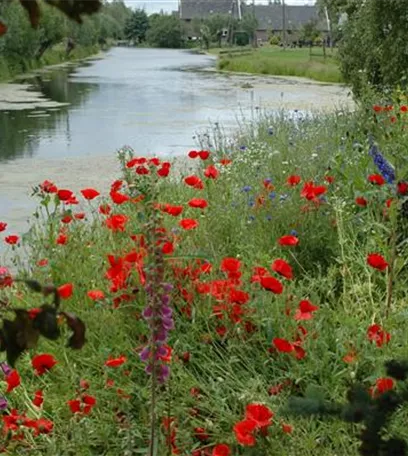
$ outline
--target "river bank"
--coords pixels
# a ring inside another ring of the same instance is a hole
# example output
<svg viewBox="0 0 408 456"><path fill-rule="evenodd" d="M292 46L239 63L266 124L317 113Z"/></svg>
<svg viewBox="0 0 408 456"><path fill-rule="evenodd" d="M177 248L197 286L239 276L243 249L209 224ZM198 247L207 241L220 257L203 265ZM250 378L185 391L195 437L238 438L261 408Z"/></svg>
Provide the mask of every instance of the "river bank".
<svg viewBox="0 0 408 456"><path fill-rule="evenodd" d="M322 48L313 48L311 53L309 49L304 48L300 49L288 49L284 50L280 47L266 46L256 49L250 48L216 49L210 50L208 54L217 56L217 67L219 70L237 73L245 73L261 75L282 76L290 76L301 77L321 82L332 83L342 83L343 79L336 60L335 50L328 50L324 57Z"/></svg>
<svg viewBox="0 0 408 456"><path fill-rule="evenodd" d="M65 47L58 45L53 48L46 51L40 59L34 59L28 60L22 56L19 60L12 61L0 56L0 83L7 83L18 77L24 77L32 72L40 69L49 68L60 64L78 62L87 58L96 56L100 53L101 47L97 45L85 47L81 46L76 47L67 57Z"/></svg>

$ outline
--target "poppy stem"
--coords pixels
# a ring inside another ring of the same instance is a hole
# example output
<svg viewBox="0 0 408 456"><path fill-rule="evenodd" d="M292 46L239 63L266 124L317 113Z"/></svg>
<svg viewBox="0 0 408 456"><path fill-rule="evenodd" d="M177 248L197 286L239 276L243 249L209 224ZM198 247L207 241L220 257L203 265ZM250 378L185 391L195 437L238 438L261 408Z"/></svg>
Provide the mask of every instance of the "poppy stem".
<svg viewBox="0 0 408 456"><path fill-rule="evenodd" d="M391 257L389 263L388 281L387 286L386 306L385 317L388 318L391 308L393 293L394 272L395 268L395 263L397 251L397 238L396 231L394 228L391 238Z"/></svg>

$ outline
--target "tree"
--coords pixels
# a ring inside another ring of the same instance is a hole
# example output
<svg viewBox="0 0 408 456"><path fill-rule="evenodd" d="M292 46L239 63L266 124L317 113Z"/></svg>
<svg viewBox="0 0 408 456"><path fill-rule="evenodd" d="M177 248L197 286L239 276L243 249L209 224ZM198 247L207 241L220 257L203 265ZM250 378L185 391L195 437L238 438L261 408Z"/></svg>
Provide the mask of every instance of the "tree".
<svg viewBox="0 0 408 456"><path fill-rule="evenodd" d="M317 28L317 22L316 20L312 20L305 24L302 29L301 34L301 39L307 42L313 43L320 35L320 33L318 29Z"/></svg>
<svg viewBox="0 0 408 456"><path fill-rule="evenodd" d="M367 85L377 91L391 90L399 86L405 89L408 85L408 57L406 39L408 35L408 11L405 3L398 0L371 0L359 3L357 8L352 11L343 27L343 35L339 45L340 66L346 82L350 83L357 97L362 95Z"/></svg>
<svg viewBox="0 0 408 456"><path fill-rule="evenodd" d="M248 13L244 15L240 24L242 29L248 36L249 41L253 43L254 43L257 27L258 29L258 21L254 14Z"/></svg>
<svg viewBox="0 0 408 456"><path fill-rule="evenodd" d="M149 20L147 15L145 11L141 9L136 9L128 19L127 19L124 32L126 39L135 41L137 43L141 43L145 41L147 32L149 28Z"/></svg>
<svg viewBox="0 0 408 456"><path fill-rule="evenodd" d="M146 36L147 40L152 46L166 48L178 48L182 47L183 41L182 27L180 21L177 17L170 15L160 15L156 14L149 17L149 29Z"/></svg>

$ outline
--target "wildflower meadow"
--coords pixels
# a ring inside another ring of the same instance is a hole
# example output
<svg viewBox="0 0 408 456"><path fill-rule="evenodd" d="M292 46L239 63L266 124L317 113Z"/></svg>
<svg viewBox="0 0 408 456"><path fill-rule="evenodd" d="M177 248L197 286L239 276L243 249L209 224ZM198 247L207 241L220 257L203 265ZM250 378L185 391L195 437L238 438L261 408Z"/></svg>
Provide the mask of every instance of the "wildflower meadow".
<svg viewBox="0 0 408 456"><path fill-rule="evenodd" d="M11 261L0 264L0 307L3 324L0 334L0 408L2 412L0 451L6 454L59 455L326 456L407 454L408 417L406 384L408 351L406 263L408 216L407 140L408 108L403 102L397 102L319 117L304 116L262 118L242 129L231 142L218 133L204 137L197 150L186 151L183 170L167 158L146 156L126 145L117 152L123 170L109 189L85 188L76 193L46 179L32 191L39 204L29 233L16 233L6 219L0 221L1 237Z"/></svg>

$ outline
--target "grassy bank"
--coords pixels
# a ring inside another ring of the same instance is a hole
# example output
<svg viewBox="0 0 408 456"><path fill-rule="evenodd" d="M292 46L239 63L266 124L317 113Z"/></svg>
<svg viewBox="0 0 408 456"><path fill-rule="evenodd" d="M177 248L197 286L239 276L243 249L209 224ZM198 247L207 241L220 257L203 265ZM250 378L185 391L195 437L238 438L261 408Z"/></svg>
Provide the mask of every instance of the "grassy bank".
<svg viewBox="0 0 408 456"><path fill-rule="evenodd" d="M301 417L287 409L290 396L309 396L344 403L350 385L357 383L377 399L390 385L399 392L403 382L385 382L384 360L408 358L408 328L406 324L407 279L405 268L404 220L395 218L404 200L394 184L382 183L371 157L367 154L366 131L372 131L382 150L397 165L405 159L405 114L390 123L390 111L378 114L381 121L373 124L371 115L342 113L317 119L266 118L241 129L241 135L232 145L216 129L209 153L192 154L190 177L184 181L165 164L149 163L144 159L133 160L128 150L121 153L123 173L108 192L83 191L74 197L65 189L59 192L48 183L36 190L40 205L37 225L14 247L17 266L19 253L30 248L30 265L20 266L19 276L58 286L62 310L76 313L86 324L86 344L80 351L65 347L68 331L59 317L64 340L50 341L42 337L37 345L24 353L15 365L22 384L8 374L2 388L8 403L3 420L11 438L3 442L10 454L55 455L146 455L151 435L150 412L154 408L154 441L160 445L156 455L215 456L295 456L357 456L361 424L346 423L335 418ZM10 319L15 315L8 308L38 308L45 299L18 282L13 285L2 269L1 312ZM407 439L407 407L400 407L387 432ZM152 376L144 372L150 357L146 347L152 350L165 382L152 388ZM39 354L52 354L40 376L35 374L31 361ZM24 418L12 425L12 408L41 423L26 425ZM264 404L263 417L254 411L250 404ZM384 256L371 264L366 259L373 253ZM1 236L14 234L10 225ZM362 403L372 400L361 393ZM199 147L210 148L205 140Z"/></svg>
<svg viewBox="0 0 408 456"><path fill-rule="evenodd" d="M54 65L69 61L80 60L95 54L100 50L100 46L79 47L75 48L67 58L65 47L59 45L46 51L40 59L32 60L28 60L23 57L21 58L10 60L0 56L0 82L6 82L19 75L47 66Z"/></svg>
<svg viewBox="0 0 408 456"><path fill-rule="evenodd" d="M212 51L219 56L218 67L220 70L268 75L304 77L318 81L335 83L342 82L342 77L336 60L329 49L325 60L322 48L313 48L312 55L310 55L309 49L290 49L284 50L280 48L267 46L254 50L247 48L243 49L242 54L233 49L231 53L225 50L216 50Z"/></svg>

